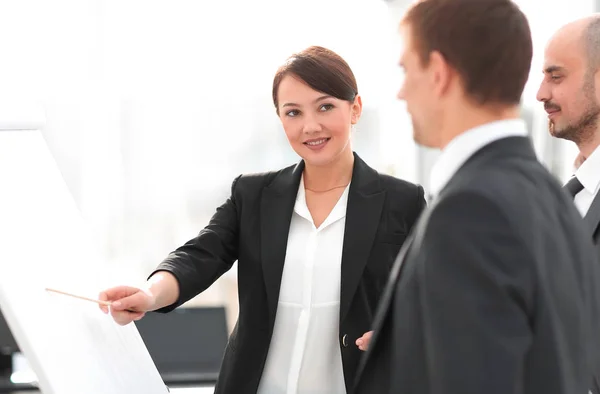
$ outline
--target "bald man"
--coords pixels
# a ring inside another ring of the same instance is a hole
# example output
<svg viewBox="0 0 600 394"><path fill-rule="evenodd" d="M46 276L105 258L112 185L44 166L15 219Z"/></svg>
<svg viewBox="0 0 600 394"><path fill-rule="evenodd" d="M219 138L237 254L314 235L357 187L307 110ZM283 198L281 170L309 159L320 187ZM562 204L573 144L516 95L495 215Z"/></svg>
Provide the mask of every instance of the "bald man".
<svg viewBox="0 0 600 394"><path fill-rule="evenodd" d="M574 21L560 28L550 40L545 50L544 77L536 98L543 103L549 119L549 129L552 136L574 142L580 150L575 162L576 171L564 187L573 198L576 206L583 218L586 230L595 244L597 254L600 259L600 197L598 191L600 187L600 115L600 13ZM600 361L597 362L594 392L600 394ZM600 357L600 348L597 347L596 356ZM600 330L597 330L597 339L600 340Z"/></svg>

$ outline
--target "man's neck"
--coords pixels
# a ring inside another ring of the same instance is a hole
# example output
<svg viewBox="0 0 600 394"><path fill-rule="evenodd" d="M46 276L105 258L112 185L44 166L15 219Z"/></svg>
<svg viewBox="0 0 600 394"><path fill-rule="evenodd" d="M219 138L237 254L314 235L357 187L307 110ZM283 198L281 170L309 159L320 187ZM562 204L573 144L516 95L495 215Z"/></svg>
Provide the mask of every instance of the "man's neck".
<svg viewBox="0 0 600 394"><path fill-rule="evenodd" d="M577 145L581 154L585 160L593 153L600 144L600 130L596 130L596 131L591 138L584 141L579 142Z"/></svg>
<svg viewBox="0 0 600 394"><path fill-rule="evenodd" d="M520 118L519 108L515 106L513 107L487 109L489 108L466 109L463 111L454 111L454 115L448 118L443 127L440 134L440 142L439 147L443 149L455 138L459 135L473 128L497 121L516 119Z"/></svg>

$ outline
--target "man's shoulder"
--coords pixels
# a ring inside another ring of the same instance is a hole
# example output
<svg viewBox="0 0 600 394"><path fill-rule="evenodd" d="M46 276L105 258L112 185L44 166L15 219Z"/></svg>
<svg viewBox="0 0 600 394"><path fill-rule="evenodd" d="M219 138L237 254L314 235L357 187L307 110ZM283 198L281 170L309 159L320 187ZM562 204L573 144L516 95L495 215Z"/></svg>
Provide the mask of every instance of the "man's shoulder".
<svg viewBox="0 0 600 394"><path fill-rule="evenodd" d="M553 175L539 162L535 156L520 156L508 154L504 156L498 155L487 157L481 156L465 164L450 181L447 188L455 193L468 193L482 196L500 205L520 204L528 201L545 200L549 202L564 203L560 184L557 178Z"/></svg>
<svg viewBox="0 0 600 394"><path fill-rule="evenodd" d="M450 209L461 209L464 216L471 218L474 214L471 208L475 204L488 206L481 213L481 220L493 216L501 222L511 227L522 236L529 239L532 235L526 233L541 228L563 226L568 222L571 227L578 223L581 219L572 202L563 190L557 178L553 175L539 162L531 160L520 160L503 160L483 162L457 174L440 197L451 198L452 204L441 205Z"/></svg>

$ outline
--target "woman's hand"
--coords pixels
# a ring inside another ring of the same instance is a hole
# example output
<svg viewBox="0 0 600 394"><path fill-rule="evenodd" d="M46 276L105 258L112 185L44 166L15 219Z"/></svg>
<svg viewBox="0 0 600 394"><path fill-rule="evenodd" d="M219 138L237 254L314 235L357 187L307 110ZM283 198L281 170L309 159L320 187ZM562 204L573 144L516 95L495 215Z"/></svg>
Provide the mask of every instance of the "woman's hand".
<svg viewBox="0 0 600 394"><path fill-rule="evenodd" d="M361 337L356 340L356 344L360 350L365 351L367 351L373 332L374 331L370 331L366 333Z"/></svg>
<svg viewBox="0 0 600 394"><path fill-rule="evenodd" d="M143 290L138 288L127 286L118 286L102 291L99 295L99 300L111 302L111 307L101 305L100 308L104 313L110 313L116 323L123 325L129 324L130 322L139 320L144 316L147 311L151 310L154 303L154 298L148 290Z"/></svg>

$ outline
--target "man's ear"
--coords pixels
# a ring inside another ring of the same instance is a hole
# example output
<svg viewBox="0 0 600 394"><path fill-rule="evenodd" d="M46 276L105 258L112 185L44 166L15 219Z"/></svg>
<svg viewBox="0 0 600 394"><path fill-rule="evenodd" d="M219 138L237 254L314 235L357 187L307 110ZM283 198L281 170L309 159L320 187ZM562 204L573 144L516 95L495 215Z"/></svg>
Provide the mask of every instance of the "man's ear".
<svg viewBox="0 0 600 394"><path fill-rule="evenodd" d="M595 91L596 103L600 103L600 67L596 72L594 77L595 83Z"/></svg>
<svg viewBox="0 0 600 394"><path fill-rule="evenodd" d="M430 69L431 81L434 88L434 94L440 97L446 94L450 86L453 75L453 70L442 54L437 51L433 51L430 55L428 68Z"/></svg>

